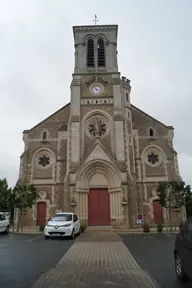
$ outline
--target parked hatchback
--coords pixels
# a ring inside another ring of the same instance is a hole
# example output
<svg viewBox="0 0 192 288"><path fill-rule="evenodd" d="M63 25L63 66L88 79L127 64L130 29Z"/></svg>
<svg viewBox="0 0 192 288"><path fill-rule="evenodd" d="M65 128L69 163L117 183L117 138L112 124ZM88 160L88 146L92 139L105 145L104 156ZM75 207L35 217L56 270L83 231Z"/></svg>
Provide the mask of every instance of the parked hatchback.
<svg viewBox="0 0 192 288"><path fill-rule="evenodd" d="M188 219L182 226L179 233L177 235L175 241L174 255L175 263L175 268L176 274L179 279L180 280L184 282L192 280L192 218L188 218Z"/></svg>
<svg viewBox="0 0 192 288"><path fill-rule="evenodd" d="M8 234L9 232L10 227L9 218L7 217L6 216L3 212L0 212L0 233L3 233Z"/></svg>
<svg viewBox="0 0 192 288"><path fill-rule="evenodd" d="M74 238L76 234L80 234L81 232L81 228L80 221L75 213L66 213L62 212L64 213L58 213L53 216L48 222L46 226L44 231L45 239L49 239L51 237L60 236L62 237L69 236L73 239Z"/></svg>

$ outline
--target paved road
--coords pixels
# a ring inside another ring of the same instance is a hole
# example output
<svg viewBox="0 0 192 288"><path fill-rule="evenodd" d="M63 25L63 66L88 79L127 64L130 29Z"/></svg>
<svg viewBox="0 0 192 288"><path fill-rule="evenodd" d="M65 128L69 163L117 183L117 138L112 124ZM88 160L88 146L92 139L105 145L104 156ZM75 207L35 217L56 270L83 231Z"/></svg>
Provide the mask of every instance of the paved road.
<svg viewBox="0 0 192 288"><path fill-rule="evenodd" d="M66 239L62 239L44 240L43 235L15 235L12 234L8 235L0 235L0 287L5 288L28 288L39 278L41 274L46 272L49 268L54 268L58 262L72 245L74 241Z"/></svg>
<svg viewBox="0 0 192 288"><path fill-rule="evenodd" d="M151 278L148 273L144 272L138 265L128 250L122 242L120 237L114 232L90 232L87 231L81 235L60 261L55 269L50 270L41 277L35 284L33 288L78 288L120 288L156 288L160 286Z"/></svg>
<svg viewBox="0 0 192 288"><path fill-rule="evenodd" d="M157 234L147 235L141 234L143 235L127 235L125 236L121 235L123 239L125 244L143 270L146 270L161 284L162 288L192 288L192 282L185 284L180 284L176 278L174 267L173 253L174 241L174 236L168 236L164 234Z"/></svg>

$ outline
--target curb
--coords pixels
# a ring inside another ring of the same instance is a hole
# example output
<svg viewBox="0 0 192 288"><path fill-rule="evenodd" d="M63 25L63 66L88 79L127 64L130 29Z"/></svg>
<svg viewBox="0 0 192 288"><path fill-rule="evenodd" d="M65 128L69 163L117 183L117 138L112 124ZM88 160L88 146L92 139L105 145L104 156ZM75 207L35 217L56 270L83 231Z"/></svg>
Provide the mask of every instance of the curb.
<svg viewBox="0 0 192 288"><path fill-rule="evenodd" d="M16 232L10 231L10 234L17 235L43 235L43 233L41 232L36 231L30 232Z"/></svg>
<svg viewBox="0 0 192 288"><path fill-rule="evenodd" d="M132 232L128 232L124 231L126 232L117 232L118 234L123 235L152 235L150 234L157 235L155 234L162 235L162 234L165 235L172 236L177 234L178 232L179 231L173 232L155 232L157 231L143 232L144 231L140 232L139 231L137 232L138 231Z"/></svg>

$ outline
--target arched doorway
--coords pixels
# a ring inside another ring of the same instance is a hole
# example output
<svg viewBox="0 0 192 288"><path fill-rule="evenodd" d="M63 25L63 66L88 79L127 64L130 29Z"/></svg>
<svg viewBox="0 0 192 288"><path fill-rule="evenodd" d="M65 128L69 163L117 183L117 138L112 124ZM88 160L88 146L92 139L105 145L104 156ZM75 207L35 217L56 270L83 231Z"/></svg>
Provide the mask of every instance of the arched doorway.
<svg viewBox="0 0 192 288"><path fill-rule="evenodd" d="M164 222L163 213L163 209L159 201L160 200L154 200L153 203L153 208L154 220L155 224L163 224Z"/></svg>
<svg viewBox="0 0 192 288"><path fill-rule="evenodd" d="M81 220L85 220L89 226L109 226L118 224L123 217L122 206L122 190L120 185L121 183L121 174L119 170L115 167L114 163L103 159L97 159L90 160L82 165L79 170L76 177L76 200L77 198L76 212ZM100 151L100 155L105 152ZM101 149L98 145L98 150Z"/></svg>
<svg viewBox="0 0 192 288"><path fill-rule="evenodd" d="M37 207L37 225L40 225L45 224L46 218L46 203L44 202L38 202Z"/></svg>

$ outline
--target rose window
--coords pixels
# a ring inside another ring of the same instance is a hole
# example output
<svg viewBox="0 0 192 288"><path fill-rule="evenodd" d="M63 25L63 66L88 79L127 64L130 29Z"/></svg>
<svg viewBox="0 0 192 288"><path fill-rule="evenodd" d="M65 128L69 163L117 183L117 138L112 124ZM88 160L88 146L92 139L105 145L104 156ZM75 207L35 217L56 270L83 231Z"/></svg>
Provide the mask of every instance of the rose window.
<svg viewBox="0 0 192 288"><path fill-rule="evenodd" d="M155 164L159 162L159 155L153 152L151 152L148 156L148 162L154 165Z"/></svg>
<svg viewBox="0 0 192 288"><path fill-rule="evenodd" d="M50 158L45 155L39 157L39 161L38 164L43 167L44 167L50 164Z"/></svg>
<svg viewBox="0 0 192 288"><path fill-rule="evenodd" d="M94 137L94 138L98 137L100 138L104 136L106 134L107 130L107 124L106 124L104 119L96 118L88 122L87 129L88 135Z"/></svg>

